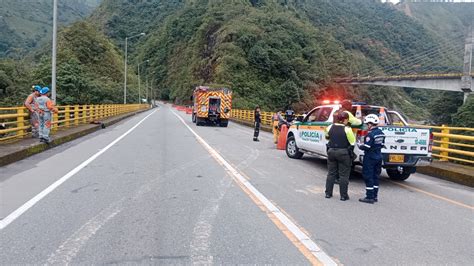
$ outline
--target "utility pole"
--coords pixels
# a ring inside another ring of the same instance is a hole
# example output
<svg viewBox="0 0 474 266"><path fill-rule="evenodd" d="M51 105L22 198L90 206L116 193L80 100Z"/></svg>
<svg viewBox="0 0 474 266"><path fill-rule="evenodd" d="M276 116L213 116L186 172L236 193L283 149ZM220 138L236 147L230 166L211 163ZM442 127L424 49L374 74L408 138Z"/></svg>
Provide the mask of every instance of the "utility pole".
<svg viewBox="0 0 474 266"><path fill-rule="evenodd" d="M128 46L128 39L126 36L125 41L125 52L124 69L124 104L126 104L127 92L127 64L128 50L127 52Z"/></svg>
<svg viewBox="0 0 474 266"><path fill-rule="evenodd" d="M461 79L461 89L464 93L464 103L466 102L467 98L472 91L472 75L471 77L472 69L472 56L473 40L474 36L473 32L474 31L472 23L471 25L468 32L465 44L464 62L463 69L463 75Z"/></svg>
<svg viewBox="0 0 474 266"><path fill-rule="evenodd" d="M52 49L52 86L51 90L52 94L52 100L55 105L56 103L56 66L57 46L57 0L53 0L53 28Z"/></svg>

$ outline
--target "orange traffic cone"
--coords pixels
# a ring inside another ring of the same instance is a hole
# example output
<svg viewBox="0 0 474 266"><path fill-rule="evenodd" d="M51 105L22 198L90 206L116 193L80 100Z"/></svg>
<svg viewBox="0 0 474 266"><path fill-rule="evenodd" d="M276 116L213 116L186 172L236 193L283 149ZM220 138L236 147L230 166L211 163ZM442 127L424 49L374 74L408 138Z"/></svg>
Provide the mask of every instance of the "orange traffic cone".
<svg viewBox="0 0 474 266"><path fill-rule="evenodd" d="M379 126L384 126L386 125L385 118L385 112L384 107L381 107L379 113Z"/></svg>
<svg viewBox="0 0 474 266"><path fill-rule="evenodd" d="M277 145L277 149L280 150L285 150L286 148L286 144L288 129L287 125L283 124L281 127L280 135L279 136Z"/></svg>

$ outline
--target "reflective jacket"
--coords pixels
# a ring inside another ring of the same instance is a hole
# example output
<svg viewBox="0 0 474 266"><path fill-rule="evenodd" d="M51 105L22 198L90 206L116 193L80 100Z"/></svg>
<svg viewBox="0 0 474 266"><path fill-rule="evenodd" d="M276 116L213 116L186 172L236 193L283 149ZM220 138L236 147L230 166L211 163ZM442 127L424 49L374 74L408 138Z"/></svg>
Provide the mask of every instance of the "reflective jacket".
<svg viewBox="0 0 474 266"><path fill-rule="evenodd" d="M364 139L364 144L360 145L359 148L364 151L364 155L368 158L376 160L382 160L382 155L381 150L384 146L385 140L385 136L381 129L377 128L379 127L375 127L370 130L368 134Z"/></svg>
<svg viewBox="0 0 474 266"><path fill-rule="evenodd" d="M57 112L57 110L50 98L44 95L42 95L36 99L37 109L44 112Z"/></svg>

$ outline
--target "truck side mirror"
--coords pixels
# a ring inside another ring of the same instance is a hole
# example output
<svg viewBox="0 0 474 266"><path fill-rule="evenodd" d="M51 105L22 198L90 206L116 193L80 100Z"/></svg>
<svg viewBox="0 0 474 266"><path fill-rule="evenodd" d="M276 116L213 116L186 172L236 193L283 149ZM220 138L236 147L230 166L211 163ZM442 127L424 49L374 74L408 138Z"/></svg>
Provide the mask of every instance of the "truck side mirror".
<svg viewBox="0 0 474 266"><path fill-rule="evenodd" d="M224 113L228 113L230 111L228 107L225 107L224 109Z"/></svg>
<svg viewBox="0 0 474 266"><path fill-rule="evenodd" d="M190 101L193 101L193 95L190 96Z"/></svg>

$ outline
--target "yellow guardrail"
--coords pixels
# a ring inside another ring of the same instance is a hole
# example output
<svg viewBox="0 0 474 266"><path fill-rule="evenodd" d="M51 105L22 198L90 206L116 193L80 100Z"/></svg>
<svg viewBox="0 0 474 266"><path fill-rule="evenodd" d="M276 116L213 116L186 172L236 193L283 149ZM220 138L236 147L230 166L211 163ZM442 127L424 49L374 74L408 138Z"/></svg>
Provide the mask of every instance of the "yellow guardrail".
<svg viewBox="0 0 474 266"><path fill-rule="evenodd" d="M433 156L441 161L449 161L460 162L471 165L474 165L474 128L456 127L450 127L445 125L439 126L415 125L411 125L412 126L423 128L428 128L432 130L434 139L433 152ZM254 110L244 110L232 109L232 117L239 120L254 122ZM271 125L272 112L261 112L262 125Z"/></svg>
<svg viewBox="0 0 474 266"><path fill-rule="evenodd" d="M89 123L98 120L126 113L128 113L149 108L149 105L145 104L106 104L104 105L74 105L58 106L58 113L53 115L52 130L53 132L58 130L58 129L71 127ZM24 107L0 107L0 124L2 127L0 130L0 143L10 140L22 138L28 135L31 128L29 121L29 111Z"/></svg>
<svg viewBox="0 0 474 266"><path fill-rule="evenodd" d="M254 111L252 110L246 110L232 109L231 112L231 116L236 119L240 120L253 122L254 120ZM270 112L261 112L261 116L262 124L265 125L271 126L272 124L272 117L274 113Z"/></svg>

